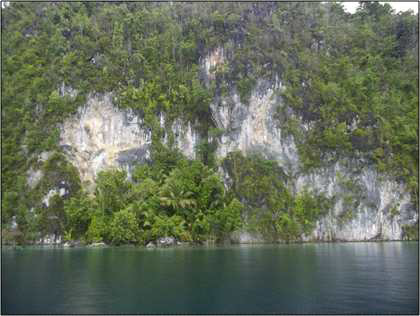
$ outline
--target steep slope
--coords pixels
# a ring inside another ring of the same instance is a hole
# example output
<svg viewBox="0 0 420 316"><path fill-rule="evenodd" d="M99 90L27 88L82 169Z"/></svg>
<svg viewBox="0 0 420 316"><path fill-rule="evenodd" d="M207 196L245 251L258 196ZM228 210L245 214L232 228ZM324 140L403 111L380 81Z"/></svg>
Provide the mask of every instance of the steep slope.
<svg viewBox="0 0 420 316"><path fill-rule="evenodd" d="M262 154L265 158L275 160L288 176L290 180L289 184L295 195L305 189L325 194L329 198L334 198L334 203L328 213L316 222L315 229L307 235L302 236L303 240L344 240L348 241L373 240L401 240L404 236L403 226L416 223L418 216L406 187L392 179L377 172L374 166L363 160L342 159L329 166L309 171L302 170L302 165L293 136L283 136L282 127L274 118L277 108L286 106L277 92L284 89L279 81L271 85L267 82L260 82L252 93L248 105L242 104L235 92L221 99L220 105L211 104L212 114L217 126L224 132L217 139L216 158L221 161L231 152L254 153ZM129 168L132 164L144 162L150 158L151 135L140 118L129 111L118 110L113 104L109 95L105 95L100 102L97 97L91 97L86 107L80 110L82 114L63 123L60 143L67 151L68 158L78 169L82 178L93 181L98 171L111 167ZM191 130L191 125L174 124L172 130L175 136L175 145L185 156L193 158L193 151L199 144L198 132ZM248 242L249 232L244 231L240 234L234 234L234 239L239 242ZM220 171L227 187L231 183L229 171L221 168ZM214 64L214 56L210 55L202 61L204 65ZM207 71L207 81L215 80ZM263 236L253 241L264 241ZM160 127L164 127L162 118ZM303 123L300 128L305 129Z"/></svg>
<svg viewBox="0 0 420 316"><path fill-rule="evenodd" d="M339 4L325 3L34 3L12 3L4 12L4 88L2 114L2 221L7 241L27 242L76 238L114 242L146 242L170 233L181 239L198 241L231 239L240 242L310 240L389 240L418 238L418 16L411 13L397 14L387 5L364 3L355 15L346 14ZM133 229L126 236L141 236L130 241L115 235L121 222L130 222Z"/></svg>

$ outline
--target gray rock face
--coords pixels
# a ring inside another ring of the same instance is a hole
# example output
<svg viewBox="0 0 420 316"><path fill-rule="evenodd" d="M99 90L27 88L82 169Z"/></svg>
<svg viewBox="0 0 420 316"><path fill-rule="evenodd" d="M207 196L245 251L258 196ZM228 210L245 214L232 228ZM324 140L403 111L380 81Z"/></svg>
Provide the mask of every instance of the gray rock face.
<svg viewBox="0 0 420 316"><path fill-rule="evenodd" d="M117 162L120 165L128 165L134 162L138 162L142 163L146 162L146 159L145 159L148 155L149 150L149 146L145 144L145 146L122 151L118 153Z"/></svg>
<svg viewBox="0 0 420 316"><path fill-rule="evenodd" d="M50 200L53 196L58 194L61 197L63 197L67 192L65 188L61 187L62 188L54 188L48 191L48 193L43 197L42 202L46 207L49 207Z"/></svg>
<svg viewBox="0 0 420 316"><path fill-rule="evenodd" d="M175 238L171 237L162 237L157 240L157 246L161 247L165 247L172 246L176 245L176 241Z"/></svg>
<svg viewBox="0 0 420 316"><path fill-rule="evenodd" d="M67 157L78 170L82 181L88 181L93 184L98 172L105 169L119 167L127 170L130 175L133 164L144 162L150 159L151 131L145 127L143 119L135 115L132 111L118 109L113 105L111 93L103 95L92 95L88 97L87 104L81 108L73 118L66 120L61 127L60 144ZM172 130L175 136L175 145L179 148L189 157L194 158L194 147L197 141L197 134L190 125L185 126L179 121L175 121L172 125ZM165 119L162 114L159 121L164 128Z"/></svg>
<svg viewBox="0 0 420 316"><path fill-rule="evenodd" d="M16 216L12 216L11 228L12 230L16 230L18 227L17 221L16 220Z"/></svg>
<svg viewBox="0 0 420 316"><path fill-rule="evenodd" d="M65 248L68 248L79 247L83 245L83 243L79 240L71 240L73 241L68 241L63 244L64 249Z"/></svg>
<svg viewBox="0 0 420 316"><path fill-rule="evenodd" d="M42 152L38 157L38 161L40 162L44 162L46 161L51 157L52 153L53 152L44 151L46 152Z"/></svg>
<svg viewBox="0 0 420 316"><path fill-rule="evenodd" d="M42 245L58 245L62 243L62 236L60 235L51 234L49 235L43 236L43 237L39 239L36 243Z"/></svg>
<svg viewBox="0 0 420 316"><path fill-rule="evenodd" d="M418 218L418 214L411 203L410 196L405 189L404 185L398 183L378 174L371 166L362 163L348 162L346 168L339 162L328 168L323 168L315 172L297 177L295 184L295 191L301 191L305 186L324 193L329 197L335 196L335 203L332 210L318 222L316 228L310 236L303 236L303 240L372 240L376 239L385 240L400 240L403 234L402 225L414 223ZM357 192L357 196L352 196L351 191L345 183L350 183ZM347 212L351 212L349 217L346 221L339 220ZM346 206L346 199L350 197L355 203ZM394 209L395 215L390 211Z"/></svg>
<svg viewBox="0 0 420 316"><path fill-rule="evenodd" d="M155 248L156 246L153 242L149 242L146 246L146 248L150 248L148 249L152 248Z"/></svg>
<svg viewBox="0 0 420 316"><path fill-rule="evenodd" d="M373 166L363 162L341 161L327 167L305 173L300 169L300 158L293 137L284 135L282 124L273 116L284 103L278 93L284 88L280 80L271 83L260 80L252 93L248 104L242 104L234 88L228 96L218 98L211 106L213 121L224 133L217 139L218 145L216 153L218 159L223 159L228 153L238 150L245 154L259 152L269 159L276 160L289 177L295 194L305 189L321 192L336 199L331 211L316 223L316 229L308 236L302 236L302 240L341 240L402 239L402 225L417 222L418 214L410 201L410 197L404 185L398 183L377 173ZM106 168L115 167L126 169L130 174L130 168L134 163L147 161L150 157L151 132L144 126L144 122L131 111L120 110L113 106L111 94L89 96L86 106L80 108L76 116L66 121L61 128L61 139L60 143L68 158L78 168L82 180L88 180L93 183L98 172ZM190 125L177 120L170 127L174 136L174 143L187 157L194 158L196 145L201 141L198 132ZM202 71L207 83L214 79L212 69L224 61L223 50L218 49L202 60ZM232 240L240 243L261 241L261 236L255 236L247 232L237 232L232 236ZM350 194L342 179L351 179L361 194ZM229 176L219 169L225 185L229 186ZM162 113L159 118L161 127L165 127L165 118ZM358 200L350 206L346 204L349 198ZM303 131L311 127L301 123ZM168 143L168 132L162 142Z"/></svg>
<svg viewBox="0 0 420 316"><path fill-rule="evenodd" d="M226 132L221 136L217 151L218 158L224 158L229 153L233 151L240 151L245 154L253 152L258 152L264 155L268 159L277 160L280 166L292 173L296 172L299 166L299 159L296 146L292 137L286 137L282 134L281 129L273 118L274 113L278 107L282 105L281 100L274 92L274 89L281 89L281 83L277 83L274 87L268 87L263 93L260 86L265 86L266 82L260 82L251 95L249 105L242 104L239 100L239 97L234 91L229 97L222 99L219 105L211 104L213 116L219 128Z"/></svg>
<svg viewBox="0 0 420 316"><path fill-rule="evenodd" d="M93 184L98 172L107 168L120 166L118 160L124 165L131 165L129 160L140 148L144 148L151 143L151 135L149 131L141 128L142 121L130 111L126 111L120 110L113 106L111 93L100 96L91 95L88 99L86 106L80 108L77 115L71 119L65 121L61 128L61 133L60 144L65 151L70 161L78 168L82 181L89 181ZM137 158L136 154L133 158Z"/></svg>
<svg viewBox="0 0 420 316"><path fill-rule="evenodd" d="M185 246L186 247L191 245L191 243L189 242L185 242L177 241L177 246Z"/></svg>
<svg viewBox="0 0 420 316"><path fill-rule="evenodd" d="M150 161L150 148L149 144L144 145L144 146L123 151L119 152L116 160L116 164L127 171L127 174L130 180L131 178L132 170L135 165L141 163L146 163Z"/></svg>
<svg viewBox="0 0 420 316"><path fill-rule="evenodd" d="M239 102L239 98L234 92L217 106L212 104L213 116L219 128L225 129L218 146L217 157L222 158L232 151L238 150L245 154L257 151L269 159L276 160L290 178L295 194L305 189L322 193L331 198L335 197L335 201L331 212L318 221L312 234L308 236L302 236L302 240L401 240L403 235L402 226L406 224L414 224L418 219L418 215L410 200L410 196L404 185L377 173L372 165L368 165L367 162L340 161L326 168L322 168L306 173L302 172L300 168L300 160L293 137L285 137L282 133L282 126L274 121L273 115L277 107L283 106L281 98L277 97L275 92L283 89L281 83L277 82L271 86L261 81L251 96L249 105L244 105ZM262 242L263 237L243 231L234 233L231 238L233 242L246 243ZM345 184L345 180L349 180L359 191L355 194L351 194ZM349 194L351 199L356 200L354 205L345 205L345 201L349 199ZM223 174L225 184L230 185L228 174ZM302 123L302 129L310 128Z"/></svg>
<svg viewBox="0 0 420 316"><path fill-rule="evenodd" d="M183 154L189 158L193 159L196 157L195 152L195 146L199 143L200 139L198 132L193 129L190 122L186 124L178 119L172 124L171 129L174 136L174 142L175 146L183 152ZM168 144L167 133L164 138L163 143ZM161 127L165 126L161 122Z"/></svg>
<svg viewBox="0 0 420 316"><path fill-rule="evenodd" d="M27 175L27 183L30 188L33 189L35 188L42 178L43 176L43 172L40 170L33 170L32 168L28 170Z"/></svg>
<svg viewBox="0 0 420 316"><path fill-rule="evenodd" d="M103 242L96 242L98 243L93 243L88 246L91 247L96 248L101 247L106 247L106 244Z"/></svg>
<svg viewBox="0 0 420 316"><path fill-rule="evenodd" d="M70 98L74 98L78 95L78 91L69 86L66 86L63 82L59 89L59 95L62 96L69 96Z"/></svg>

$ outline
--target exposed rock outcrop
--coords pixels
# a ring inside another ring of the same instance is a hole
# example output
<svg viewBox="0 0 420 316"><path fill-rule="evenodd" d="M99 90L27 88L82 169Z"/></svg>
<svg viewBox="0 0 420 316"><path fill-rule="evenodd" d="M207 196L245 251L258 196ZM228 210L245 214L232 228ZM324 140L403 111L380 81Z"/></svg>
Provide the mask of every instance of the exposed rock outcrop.
<svg viewBox="0 0 420 316"><path fill-rule="evenodd" d="M175 238L171 237L162 237L158 239L156 243L157 243L157 246L161 247L165 247L172 246L176 245L176 241Z"/></svg>
<svg viewBox="0 0 420 316"><path fill-rule="evenodd" d="M276 160L290 178L294 194L306 189L326 194L330 198L334 198L334 205L330 212L316 223L316 229L308 236L302 236L302 240L365 240L380 239L393 240L402 239L402 226L418 221L418 214L411 203L409 194L404 185L377 173L373 166L361 161L339 161L329 166L308 172L302 171L296 144L292 136L283 135L281 123L274 118L274 113L278 113L278 107L284 106L278 93L283 87L280 80L273 82L260 81L252 92L248 104L242 104L234 88L228 96L218 98L218 102L211 105L213 120L223 133L218 140L217 158L222 159L229 153L238 150L245 154L255 152L261 153L268 159ZM82 180L94 181L98 171L111 167L119 167L130 171L130 166L134 163L147 161L150 157L151 131L144 126L142 119L130 111L123 111L113 106L111 94L89 96L86 106L80 109L77 115L64 123L61 129L61 144L68 158L78 168ZM175 145L188 157L195 158L195 148L200 142L199 133L190 125L177 120L171 125ZM223 50L216 50L202 61L203 69L207 81L215 79L210 70L224 61ZM244 243L261 241L261 237L245 231L236 233L231 237L234 241ZM348 197L352 192L345 184L346 179L351 179L358 192L358 198ZM226 184L229 183L229 176L220 169ZM160 126L165 127L165 117L161 113ZM357 201L350 206L346 205L352 198ZM168 143L167 132L162 142ZM309 128L302 123L301 129Z"/></svg>
<svg viewBox="0 0 420 316"><path fill-rule="evenodd" d="M106 247L107 245L103 242L96 242L98 243L93 243L89 245L89 247L96 248L102 247Z"/></svg>
<svg viewBox="0 0 420 316"><path fill-rule="evenodd" d="M141 128L142 121L131 111L123 111L113 106L111 93L104 95L91 95L88 99L86 106L80 108L76 116L71 119L65 121L61 128L61 133L60 144L66 153L70 161L78 168L80 175L82 181L90 181L92 184L98 172L107 168L118 166L128 168L132 161L140 161L148 158L148 153L147 148L151 142L151 133L145 129Z"/></svg>
<svg viewBox="0 0 420 316"><path fill-rule="evenodd" d="M43 176L43 172L40 170L35 170L31 168L30 168L27 173L27 182L28 186L32 189L35 188L42 178Z"/></svg>
<svg viewBox="0 0 420 316"><path fill-rule="evenodd" d="M62 237L59 235L53 234L49 234L51 235L46 235L39 239L36 243L36 244L45 245L58 245L62 243Z"/></svg>
<svg viewBox="0 0 420 316"><path fill-rule="evenodd" d="M66 189L63 187L57 189L55 188L54 188L48 191L48 193L43 197L42 202L46 207L49 207L50 201L50 200L53 196L58 194L61 198L62 197L66 194Z"/></svg>
<svg viewBox="0 0 420 316"><path fill-rule="evenodd" d="M125 169L130 173L133 164L150 160L151 131L144 124L143 119L134 114L133 111L119 109L113 105L111 93L102 95L89 95L86 105L80 109L74 117L65 121L61 128L60 144L71 163L79 169L81 181L88 181L93 184L98 172L107 168L118 167ZM195 146L198 141L198 133L192 129L191 124L184 126L181 120L175 120L171 127L174 137L175 144L187 157L195 158ZM164 128L165 120L163 113L160 118L160 124ZM164 143L168 142L166 134Z"/></svg>
<svg viewBox="0 0 420 316"><path fill-rule="evenodd" d="M331 211L317 223L316 228L311 235L303 238L307 240L400 240L403 234L402 226L406 224L414 224L419 217L403 184L398 183L376 172L373 167L361 162L348 161L345 167L341 161L327 168L322 168L314 172L297 176L295 183L295 190L299 191L306 187L325 193L327 197L335 197L335 202ZM348 188L349 184L353 187Z"/></svg>

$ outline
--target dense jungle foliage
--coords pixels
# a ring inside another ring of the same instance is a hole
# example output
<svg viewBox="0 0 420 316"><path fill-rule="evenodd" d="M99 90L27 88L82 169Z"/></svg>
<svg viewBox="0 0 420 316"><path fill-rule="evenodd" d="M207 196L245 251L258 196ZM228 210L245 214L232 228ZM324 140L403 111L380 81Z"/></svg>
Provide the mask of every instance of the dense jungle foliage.
<svg viewBox="0 0 420 316"><path fill-rule="evenodd" d="M275 163L257 156L246 158L234 152L221 163L234 174L232 188L225 188L216 171L220 164L214 156L218 131L211 116L210 103L234 89L245 105L258 80L281 81L285 89L278 92L287 106L280 107L276 117L295 138L304 170L310 170L344 157L358 158L407 184L417 206L418 197L418 15L408 12L396 14L389 5L364 1L355 14L347 14L338 3L307 3L289 2L255 3L216 2L212 3L66 2L14 2L2 12L2 190L2 227L11 228L16 219L18 230L4 229L5 239L15 239L22 243L32 241L47 233L58 232L69 238L83 238L87 241L103 240L114 243L143 243L161 236L171 235L181 240L220 240L246 222L262 233L288 240L312 229L314 221L328 209L330 201L315 192L304 192L295 197L287 186L287 178ZM67 162L59 145L59 124L85 102L88 93L114 92L116 104L123 108L130 108L143 117L153 133L153 164L138 167L131 182L121 171L108 171L98 175L96 192L86 193L75 168ZM167 148L160 143L163 132L158 123L158 113L165 113L169 125L176 117L190 122L200 131L203 141L197 149L199 161L188 161L172 148ZM202 58L222 46L227 60L213 71L216 80L207 81L199 67ZM63 196L55 195L47 207L41 198L53 187L57 187L65 180L67 193ZM39 168L45 176L34 188L27 182L28 172ZM78 91L74 98L63 92L68 86ZM42 160L43 152L52 154ZM297 128L303 122L307 129Z"/></svg>
<svg viewBox="0 0 420 316"><path fill-rule="evenodd" d="M247 210L243 213L246 217L247 231L260 233L268 240L275 241L279 238L286 241L297 240L304 233L308 234L313 230L316 220L329 211L332 206L333 199L328 199L322 194L315 192L310 192L306 189L294 196L288 186L288 177L278 165L276 161L267 160L258 155L252 155L245 157L239 152L230 152L224 161L222 165L232 179L231 188L233 195L240 197Z"/></svg>
<svg viewBox="0 0 420 316"><path fill-rule="evenodd" d="M65 235L68 240L83 238L88 242L95 242L104 241L115 244L132 243L146 243L165 236L171 236L180 241L199 242L210 240L216 241L240 226L240 214L243 207L239 201L228 194L218 176L210 169L198 161L189 161L181 159L165 171L155 166L141 165L134 171L132 181L128 181L125 172L116 170L102 172L98 175L96 191L93 198L82 191L64 203L64 212L68 222L65 226Z"/></svg>

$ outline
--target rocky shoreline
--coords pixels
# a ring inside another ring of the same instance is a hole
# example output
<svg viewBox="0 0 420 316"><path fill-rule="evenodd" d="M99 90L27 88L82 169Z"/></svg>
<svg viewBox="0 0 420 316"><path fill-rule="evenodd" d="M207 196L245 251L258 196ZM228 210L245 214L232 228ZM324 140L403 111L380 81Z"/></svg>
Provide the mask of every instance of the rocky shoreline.
<svg viewBox="0 0 420 316"><path fill-rule="evenodd" d="M201 243L187 242L181 242L177 241L171 244L164 244L156 242L150 242L145 245L126 244L118 245L113 245L102 242L87 244L78 241L61 243L59 244L31 244L17 245L3 244L2 247L6 249L10 248L17 249L29 247L52 248L68 249L73 248L98 248L129 247L143 249L153 249L176 248L192 247L196 248L232 246L243 246L284 245L288 244L293 245L302 244L337 243L363 243L367 242L372 243L385 242L383 243L392 242L418 242L419 240L402 239L398 240L386 240L372 239L370 240L332 240L328 241L322 240L298 241L280 242L270 242L266 241L262 242L246 243L237 243L228 241L223 243L205 242Z"/></svg>

